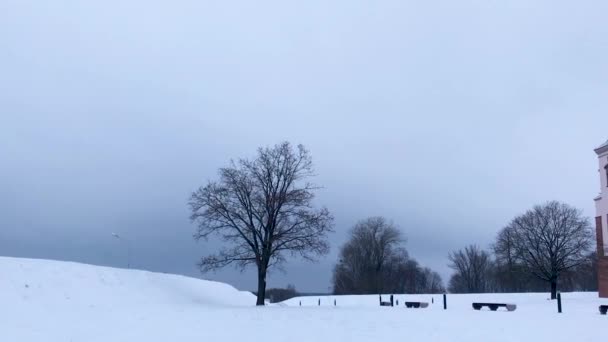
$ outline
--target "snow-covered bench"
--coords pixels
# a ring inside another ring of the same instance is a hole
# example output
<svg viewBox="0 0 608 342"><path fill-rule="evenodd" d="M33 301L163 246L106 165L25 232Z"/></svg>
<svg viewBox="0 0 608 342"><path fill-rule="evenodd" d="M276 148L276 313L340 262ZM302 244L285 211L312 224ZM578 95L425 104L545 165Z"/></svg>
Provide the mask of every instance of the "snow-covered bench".
<svg viewBox="0 0 608 342"><path fill-rule="evenodd" d="M408 308L427 308L429 304L427 303L429 302L407 302L406 300L405 305Z"/></svg>
<svg viewBox="0 0 608 342"><path fill-rule="evenodd" d="M600 305L599 308L599 310L602 315L606 315L608 311L608 305Z"/></svg>
<svg viewBox="0 0 608 342"><path fill-rule="evenodd" d="M472 303L473 309L477 310L481 310L484 306L488 308L492 311L496 311L500 307L504 307L509 311L515 311L517 307L515 304L494 303Z"/></svg>

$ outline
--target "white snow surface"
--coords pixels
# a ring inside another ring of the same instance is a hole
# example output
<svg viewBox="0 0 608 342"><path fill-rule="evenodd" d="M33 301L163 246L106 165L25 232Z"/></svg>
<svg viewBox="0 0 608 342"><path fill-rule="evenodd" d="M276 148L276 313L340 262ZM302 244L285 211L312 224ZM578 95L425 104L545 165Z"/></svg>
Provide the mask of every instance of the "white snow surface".
<svg viewBox="0 0 608 342"><path fill-rule="evenodd" d="M294 342L379 341L522 341L596 341L604 339L602 329L608 322L608 316L599 315L598 306L608 302L597 297L597 293L563 293L563 314L557 314L557 302L548 300L548 294L490 294L448 295L448 311L442 310L441 295L396 295L400 307L378 307L378 296L335 296L294 298L274 306L255 308L255 298L251 293L238 291L230 285L181 276L95 266L66 262L0 257L0 341L17 342L143 341L147 342L234 341ZM514 303L519 306L515 312L473 311L471 305L473 301ZM403 301L432 301L428 309L405 309Z"/></svg>

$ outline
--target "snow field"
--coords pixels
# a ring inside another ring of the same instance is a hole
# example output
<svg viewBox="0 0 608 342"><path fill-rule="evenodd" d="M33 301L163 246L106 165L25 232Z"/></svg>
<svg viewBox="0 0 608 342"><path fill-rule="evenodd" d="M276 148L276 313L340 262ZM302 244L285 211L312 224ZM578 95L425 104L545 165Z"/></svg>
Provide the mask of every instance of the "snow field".
<svg viewBox="0 0 608 342"><path fill-rule="evenodd" d="M556 302L547 300L549 294L510 294L448 295L448 311L442 309L441 295L398 295L399 307L378 307L378 296L321 296L322 306L317 306L318 297L299 297L268 307L254 307L255 297L225 284L180 276L53 261L10 258L0 258L0 341L15 342L98 342L235 341L293 342L352 341L459 341L466 342L489 341L545 341L560 342L597 341L602 339L599 334L608 322L608 316L599 315L597 306L608 301L599 299L596 293L563 293L564 314L557 314ZM473 311L471 306L472 301L496 301L518 304L516 312ZM431 302L431 297L436 301L427 309L405 309L403 300ZM332 306L336 298L338 307Z"/></svg>

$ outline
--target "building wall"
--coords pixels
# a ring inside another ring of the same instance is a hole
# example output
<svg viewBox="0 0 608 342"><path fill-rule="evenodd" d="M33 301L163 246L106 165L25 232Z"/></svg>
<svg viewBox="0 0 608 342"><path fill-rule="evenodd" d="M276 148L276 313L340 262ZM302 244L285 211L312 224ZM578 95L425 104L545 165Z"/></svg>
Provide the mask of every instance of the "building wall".
<svg viewBox="0 0 608 342"><path fill-rule="evenodd" d="M601 183L600 195L596 199L596 223L597 246L598 260L598 278L599 296L603 298L608 298L608 181L606 173L605 166L608 165L608 152L604 152L599 155L599 168Z"/></svg>
<svg viewBox="0 0 608 342"><path fill-rule="evenodd" d="M595 221L596 225L597 243L598 267L598 284L599 296L603 298L608 298L608 255L604 249L603 240L605 237L603 231L604 226L602 217L597 216Z"/></svg>
<svg viewBox="0 0 608 342"><path fill-rule="evenodd" d="M595 202L596 206L596 217L601 217L602 229L602 233L603 237L602 244L605 248L605 250L608 249L608 181L606 173L605 166L608 165L608 151L599 156L599 170L601 182L601 189L600 194L598 198Z"/></svg>

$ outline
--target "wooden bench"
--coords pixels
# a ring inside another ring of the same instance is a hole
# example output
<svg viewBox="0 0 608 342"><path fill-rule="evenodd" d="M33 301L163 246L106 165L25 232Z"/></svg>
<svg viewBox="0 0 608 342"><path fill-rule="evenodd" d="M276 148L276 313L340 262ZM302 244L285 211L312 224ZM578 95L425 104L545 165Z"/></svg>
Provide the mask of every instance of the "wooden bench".
<svg viewBox="0 0 608 342"><path fill-rule="evenodd" d="M517 307L515 304L494 303L472 303L473 309L476 310L480 310L484 307L488 308L492 311L497 311L499 307L503 307L507 309L509 311L515 311Z"/></svg>
<svg viewBox="0 0 608 342"><path fill-rule="evenodd" d="M608 305L600 305L599 308L599 310L602 315L606 315L608 311Z"/></svg>
<svg viewBox="0 0 608 342"><path fill-rule="evenodd" d="M428 302L407 302L406 300L405 305L408 308L427 308L429 304Z"/></svg>

